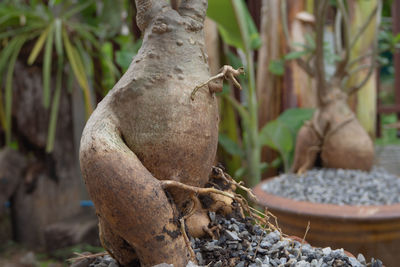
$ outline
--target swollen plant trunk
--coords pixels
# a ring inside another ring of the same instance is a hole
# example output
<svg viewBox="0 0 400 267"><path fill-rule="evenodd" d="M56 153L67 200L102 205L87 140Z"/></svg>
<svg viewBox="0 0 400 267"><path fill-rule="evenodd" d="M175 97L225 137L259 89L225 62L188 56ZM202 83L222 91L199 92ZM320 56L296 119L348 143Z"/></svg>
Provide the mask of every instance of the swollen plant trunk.
<svg viewBox="0 0 400 267"><path fill-rule="evenodd" d="M173 180L193 186L203 187L208 180L217 147L218 127L218 115L216 97L203 88L197 93L194 101L191 100L191 93L195 86L209 79L209 74L204 45L203 26L207 5L207 0L185 0L177 10L172 9L167 1L149 0L137 0L138 15L137 20L139 26L144 33L143 45L127 71L121 79L99 105L88 121L82 136L80 152L81 169L90 195L94 203L99 217L102 243L111 254L123 265L129 265L137 255L142 266L149 266L165 262L177 266L185 266L189 259L189 252L178 224L178 217L181 207L189 200L189 196L180 191L172 192L174 204L161 187L159 180Z"/></svg>
<svg viewBox="0 0 400 267"><path fill-rule="evenodd" d="M368 171L372 168L374 155L374 147L371 139L348 106L347 101L347 96L340 89L335 89L330 92L325 100L324 105L317 109L311 121L304 124L300 130L297 137L294 161L292 169L295 172L303 172L313 167L319 155L320 156L323 167L330 168L356 169Z"/></svg>

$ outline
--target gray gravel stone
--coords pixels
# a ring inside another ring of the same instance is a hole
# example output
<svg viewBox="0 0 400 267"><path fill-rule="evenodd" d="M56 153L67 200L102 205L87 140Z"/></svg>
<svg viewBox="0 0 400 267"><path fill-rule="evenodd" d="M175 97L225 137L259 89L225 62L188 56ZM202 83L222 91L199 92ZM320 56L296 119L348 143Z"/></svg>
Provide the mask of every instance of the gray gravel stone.
<svg viewBox="0 0 400 267"><path fill-rule="evenodd" d="M239 238L237 233L235 232L231 232L233 231L226 230L226 232L228 239L237 241L241 241L241 239Z"/></svg>
<svg viewBox="0 0 400 267"><path fill-rule="evenodd" d="M222 218L220 215L216 215L215 222L221 229L218 240L191 238L192 246L195 253L199 266L192 263L188 264L187 267L197 267L201 266L220 267L230 266L241 267L266 267L270 266L307 267L321 267L336 266L363 267L367 266L378 267L382 267L382 262L378 260L372 259L368 264L361 254L356 258L350 258L345 254L343 249L319 248L312 247L308 244L300 244L300 242L282 237L278 231L268 233L264 232L260 227L254 225L251 219L235 220ZM96 258L90 265L90 267L117 267L118 265L115 260L108 256ZM239 234L232 225L237 225L238 229L243 229ZM171 265L165 264L156 267L167 266L171 267ZM248 233L243 235L244 230ZM241 233L242 238L238 238Z"/></svg>
<svg viewBox="0 0 400 267"><path fill-rule="evenodd" d="M380 168L374 167L370 172L366 172L357 170L329 169L313 169L301 175L291 174L283 174L267 183L263 184L262 189L266 192L300 201L307 201L317 203L327 203L341 205L384 205L400 203L400 179L395 175L391 174Z"/></svg>

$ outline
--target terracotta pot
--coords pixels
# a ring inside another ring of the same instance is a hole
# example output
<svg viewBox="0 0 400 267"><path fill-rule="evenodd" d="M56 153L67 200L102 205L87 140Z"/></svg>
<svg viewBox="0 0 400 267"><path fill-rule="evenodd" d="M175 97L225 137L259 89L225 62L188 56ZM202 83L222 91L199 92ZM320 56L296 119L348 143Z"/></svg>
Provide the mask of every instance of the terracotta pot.
<svg viewBox="0 0 400 267"><path fill-rule="evenodd" d="M310 222L310 229L307 234L306 239L311 245L319 247L343 248L355 255L362 253L369 262L371 257L382 260L386 267L395 266L400 266L400 204L377 206L350 206L346 205L342 206L329 204L319 204L301 201L295 201L290 199L268 194L261 189L264 182L254 187L254 193L258 198L261 205L265 207L277 217L279 226L285 234L299 236L303 237L309 220Z"/></svg>

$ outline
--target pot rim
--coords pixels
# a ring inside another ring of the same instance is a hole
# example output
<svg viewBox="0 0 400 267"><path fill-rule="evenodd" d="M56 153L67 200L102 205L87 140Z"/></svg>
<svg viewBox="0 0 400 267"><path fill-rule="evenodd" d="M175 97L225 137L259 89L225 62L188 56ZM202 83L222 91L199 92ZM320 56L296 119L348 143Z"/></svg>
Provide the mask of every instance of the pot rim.
<svg viewBox="0 0 400 267"><path fill-rule="evenodd" d="M263 184L268 182L268 180L260 183L252 189L257 198L259 204L270 209L304 216L328 218L336 218L356 220L364 221L391 220L400 218L400 204L385 205L375 206L377 205L365 206L354 206L346 205L326 204L303 201L299 201L275 195L265 192L262 188Z"/></svg>

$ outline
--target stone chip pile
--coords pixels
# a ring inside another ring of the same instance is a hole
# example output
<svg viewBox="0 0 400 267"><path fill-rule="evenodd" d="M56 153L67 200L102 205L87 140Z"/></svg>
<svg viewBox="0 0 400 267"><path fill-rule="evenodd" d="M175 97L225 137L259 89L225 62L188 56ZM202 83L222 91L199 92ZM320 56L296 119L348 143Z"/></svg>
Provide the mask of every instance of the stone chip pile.
<svg viewBox="0 0 400 267"><path fill-rule="evenodd" d="M340 205L386 205L400 203L400 179L395 175L390 174L383 169L374 167L370 172L366 172L357 170L329 169L314 169L300 175L292 174L283 174L267 183L263 184L262 188L265 192L299 201L306 201L316 203L324 203Z"/></svg>
<svg viewBox="0 0 400 267"><path fill-rule="evenodd" d="M220 225L220 232L218 240L206 239L191 239L192 247L199 265L196 265L191 262L186 267L206 266L217 267L224 267L228 266L237 267L266 267L270 266L275 267L281 266L294 267L305 267L354 266L359 267L366 266L379 267L383 266L381 261L373 259L368 263L362 254L358 254L357 258L347 256L343 249L319 248L315 248L307 244L284 237L277 231L267 232L257 225L254 224L251 219L237 219L233 218L227 219L214 214L210 212L210 216L213 225ZM110 256L98 257L89 267L115 267L117 263ZM156 267L169 267L172 265L162 264Z"/></svg>

